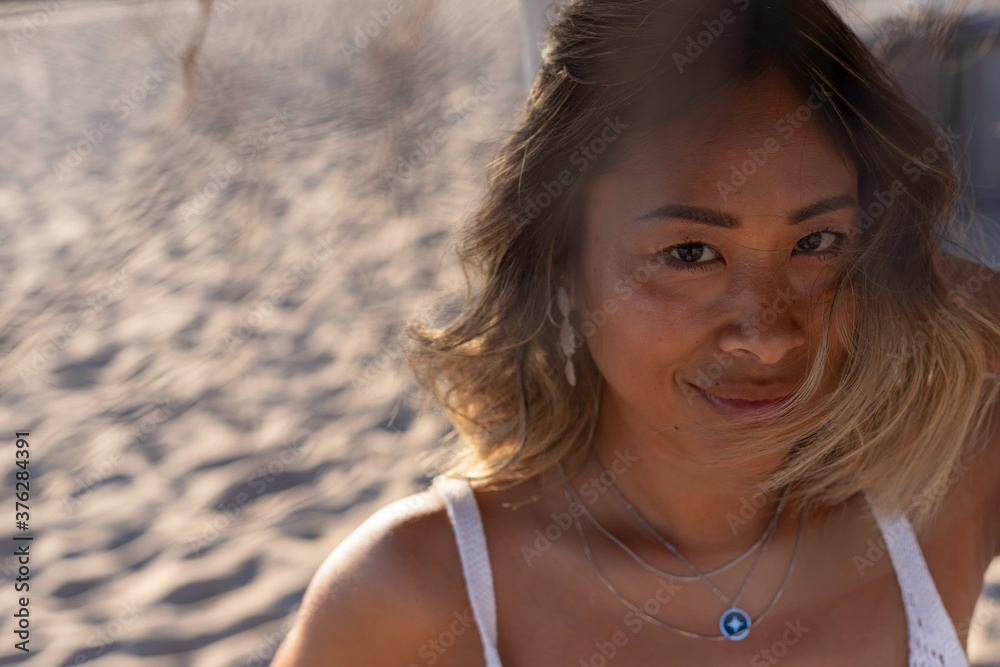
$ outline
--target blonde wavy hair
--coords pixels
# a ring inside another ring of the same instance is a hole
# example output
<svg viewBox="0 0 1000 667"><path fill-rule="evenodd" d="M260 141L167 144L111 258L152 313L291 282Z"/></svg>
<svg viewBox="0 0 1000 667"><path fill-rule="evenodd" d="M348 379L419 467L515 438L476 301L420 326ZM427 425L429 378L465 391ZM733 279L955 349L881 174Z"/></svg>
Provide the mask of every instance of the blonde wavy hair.
<svg viewBox="0 0 1000 667"><path fill-rule="evenodd" d="M734 421L715 427L734 443L718 464L735 465L769 453L784 456L766 480L767 489L790 488L789 500L813 509L834 507L864 489L884 512L904 512L917 527L934 514L959 465L965 442L977 441L1000 390L983 372L996 372L1000 337L1000 273L940 251L943 241L965 250L971 209L961 191L956 150L936 139L936 125L910 101L882 64L824 0L713 0L693 12L692 3L643 0L578 0L565 5L549 31L543 59L519 123L492 162L485 201L463 230L458 250L468 286L461 312L441 326L419 316L408 323L407 361L425 395L448 414L458 438L436 454L437 471L498 488L532 477L561 461L572 475L591 454L604 381L585 346L575 356L576 386L564 380L558 325L552 314L555 286L565 277L575 278L581 244L582 196L590 179L617 163L626 142L610 143L602 154L575 161L581 148L615 119L632 128L656 128L722 90L776 68L788 74L806 96L820 87L831 94L815 116L858 169L860 243L847 252L811 369L778 421L746 430ZM845 356L833 390L818 397L836 304L850 295L854 298L855 325L843 334ZM705 46L699 33L719 24L725 23L724 35ZM577 334L586 327L574 311L572 321Z"/></svg>

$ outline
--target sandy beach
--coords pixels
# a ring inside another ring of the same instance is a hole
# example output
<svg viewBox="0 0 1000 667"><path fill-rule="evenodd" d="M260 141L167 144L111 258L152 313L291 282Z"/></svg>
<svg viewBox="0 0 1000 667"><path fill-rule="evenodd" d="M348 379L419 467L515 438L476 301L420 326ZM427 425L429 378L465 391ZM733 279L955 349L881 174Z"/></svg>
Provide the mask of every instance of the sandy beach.
<svg viewBox="0 0 1000 667"><path fill-rule="evenodd" d="M10 546L0 556L3 613L0 664L178 667L260 667L269 663L317 566L346 536L377 509L428 486L422 454L434 450L448 427L442 416L424 411L400 358L402 325L419 308L453 308L465 289L453 250L453 230L475 205L484 183L485 167L523 101L517 1L473 3L456 0L245 0L126 2L38 0L0 6L0 155L0 290L0 423L6 428L4 497L14 505L15 430L30 433L30 530L7 528L6 545L18 534L34 535L30 547L30 654L14 649L17 561ZM992 568L971 625L970 658L976 666L1000 665L1000 559Z"/></svg>

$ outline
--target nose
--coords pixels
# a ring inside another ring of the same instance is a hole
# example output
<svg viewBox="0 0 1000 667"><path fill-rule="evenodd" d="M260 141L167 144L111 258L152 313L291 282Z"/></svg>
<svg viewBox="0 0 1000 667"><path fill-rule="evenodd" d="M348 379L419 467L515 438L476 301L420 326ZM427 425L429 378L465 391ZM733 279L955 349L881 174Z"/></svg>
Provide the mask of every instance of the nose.
<svg viewBox="0 0 1000 667"><path fill-rule="evenodd" d="M805 344L808 339L807 332L803 329L800 316L803 312L804 295L797 292L793 286L786 283L777 287L774 280L762 280L735 292L736 296L731 302L730 314L719 333L718 346L724 351L738 357L745 357L763 364L775 364L781 361L793 350Z"/></svg>

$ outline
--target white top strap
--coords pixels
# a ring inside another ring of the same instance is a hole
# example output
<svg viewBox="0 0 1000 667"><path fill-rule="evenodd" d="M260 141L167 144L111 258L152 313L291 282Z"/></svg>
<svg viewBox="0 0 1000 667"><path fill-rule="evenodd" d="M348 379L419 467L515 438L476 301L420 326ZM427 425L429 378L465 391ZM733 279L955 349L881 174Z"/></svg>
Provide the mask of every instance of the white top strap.
<svg viewBox="0 0 1000 667"><path fill-rule="evenodd" d="M439 477L434 480L434 484L444 500L454 530L473 614L477 623L484 648L486 667L502 667L496 647L497 630L496 609L493 580L485 534L475 495L470 484L462 479Z"/></svg>
<svg viewBox="0 0 1000 667"><path fill-rule="evenodd" d="M893 565L902 594L908 622L910 665L939 665L943 667L969 667L968 660L927 565L921 548L908 518L903 515L894 520L881 516L876 510L869 495L865 491L865 496L879 525Z"/></svg>

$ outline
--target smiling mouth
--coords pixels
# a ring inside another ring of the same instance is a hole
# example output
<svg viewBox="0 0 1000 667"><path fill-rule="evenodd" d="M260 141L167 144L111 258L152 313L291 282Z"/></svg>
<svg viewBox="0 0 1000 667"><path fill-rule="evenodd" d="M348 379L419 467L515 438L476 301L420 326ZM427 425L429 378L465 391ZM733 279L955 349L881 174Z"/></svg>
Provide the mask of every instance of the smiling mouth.
<svg viewBox="0 0 1000 667"><path fill-rule="evenodd" d="M728 417L737 417L747 415L755 415L761 413L766 413L788 401L791 395L769 400L750 400L721 398L695 385L690 385L717 411Z"/></svg>

